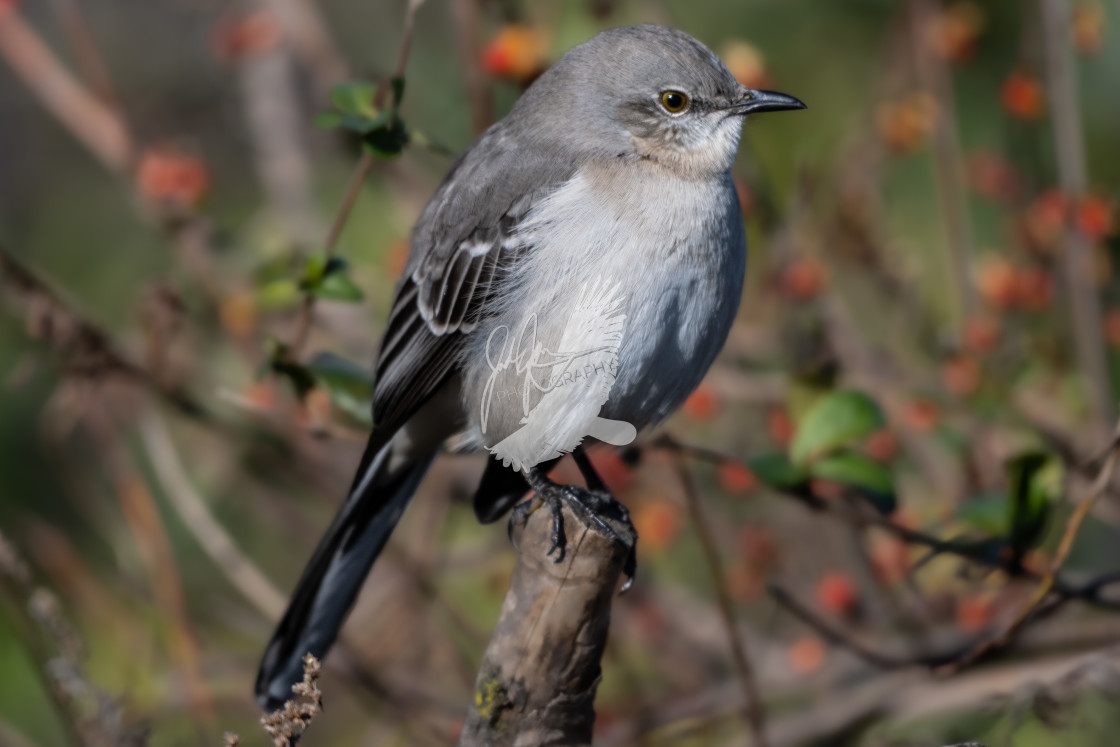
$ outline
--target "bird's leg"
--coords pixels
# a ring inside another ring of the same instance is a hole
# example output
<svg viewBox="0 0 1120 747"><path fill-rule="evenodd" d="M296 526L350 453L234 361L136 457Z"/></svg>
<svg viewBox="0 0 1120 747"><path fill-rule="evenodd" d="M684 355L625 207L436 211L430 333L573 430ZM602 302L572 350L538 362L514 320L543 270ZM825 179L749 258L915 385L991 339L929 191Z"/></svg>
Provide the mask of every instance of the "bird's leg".
<svg viewBox="0 0 1120 747"><path fill-rule="evenodd" d="M565 555L567 540L564 531L562 508L565 504L606 537L626 548L628 552L623 571L628 576L623 591L631 586L636 569L636 558L634 548L636 535L627 509L612 496L594 470L582 449L576 449L575 456L578 465L588 483L589 489L555 483L534 467L526 470L526 477L535 494L534 498L518 505L511 516L510 523L511 537L513 525L524 523L530 514L544 504L548 505L552 515L551 543L548 554L556 553L554 562L560 563ZM627 528L624 536L615 525Z"/></svg>
<svg viewBox="0 0 1120 747"><path fill-rule="evenodd" d="M626 506L613 497L594 467L581 444L573 452L573 458L586 482L591 494L603 496L616 506L626 524L633 528L629 512ZM632 584L636 573L636 547L637 533L634 529L634 541L629 544L629 550L623 570L628 578L620 592L626 592Z"/></svg>

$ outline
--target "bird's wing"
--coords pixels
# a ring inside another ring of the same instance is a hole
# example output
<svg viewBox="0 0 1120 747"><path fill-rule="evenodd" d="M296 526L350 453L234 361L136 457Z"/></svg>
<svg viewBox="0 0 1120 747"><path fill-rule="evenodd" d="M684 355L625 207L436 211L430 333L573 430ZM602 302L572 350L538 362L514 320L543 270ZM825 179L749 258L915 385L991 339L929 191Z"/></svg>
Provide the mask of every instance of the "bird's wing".
<svg viewBox="0 0 1120 747"><path fill-rule="evenodd" d="M517 228L534 203L569 179L575 166L538 146L531 147L499 123L458 161L419 219L412 238L412 248L404 274L398 286L376 363L373 415L376 424L395 431L455 370L466 334L486 315L490 303L500 295L503 277L528 248L517 239Z"/></svg>

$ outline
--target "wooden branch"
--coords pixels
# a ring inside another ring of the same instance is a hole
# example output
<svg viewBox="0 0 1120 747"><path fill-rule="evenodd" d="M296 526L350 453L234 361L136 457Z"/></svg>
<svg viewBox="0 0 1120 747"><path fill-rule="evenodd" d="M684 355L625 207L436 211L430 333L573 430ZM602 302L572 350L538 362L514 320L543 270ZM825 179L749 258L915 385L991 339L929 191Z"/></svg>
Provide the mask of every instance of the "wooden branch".
<svg viewBox="0 0 1120 747"><path fill-rule="evenodd" d="M500 616L479 672L474 697L457 744L463 747L478 745L590 745L594 718L593 701L601 676L600 661L606 644L612 600L629 550L603 536L567 507L562 510L568 550L560 563L548 555L552 522L550 510L535 510L524 525L515 528L513 538L520 554ZM637 540L632 526L612 523L619 535L631 541Z"/></svg>
<svg viewBox="0 0 1120 747"><path fill-rule="evenodd" d="M1047 84L1050 90L1049 105L1053 128L1059 185L1065 196L1076 204L1085 197L1088 181L1084 139L1075 62L1068 37L1071 10L1068 0L1040 0ZM1110 386L1103 331L1101 301L1093 279L1093 251L1087 239L1067 220L1062 239L1061 263L1070 303L1072 333L1080 373L1085 379L1092 408L1091 421L1095 433L1102 433L1115 412L1115 400Z"/></svg>
<svg viewBox="0 0 1120 747"><path fill-rule="evenodd" d="M0 56L6 59L15 74L56 118L63 125L112 171L122 173L126 171L132 156L132 140L121 118L82 86L19 13L13 10L0 13Z"/></svg>

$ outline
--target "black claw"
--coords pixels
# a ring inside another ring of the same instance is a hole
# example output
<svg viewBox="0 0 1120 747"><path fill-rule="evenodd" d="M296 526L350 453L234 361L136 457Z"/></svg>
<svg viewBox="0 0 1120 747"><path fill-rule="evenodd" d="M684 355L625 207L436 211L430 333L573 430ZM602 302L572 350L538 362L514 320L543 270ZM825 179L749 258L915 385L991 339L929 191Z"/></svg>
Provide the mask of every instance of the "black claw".
<svg viewBox="0 0 1120 747"><path fill-rule="evenodd" d="M552 522L550 547L547 554L551 556L553 552L557 552L554 562L559 564L563 560L566 548L566 538L563 527L563 523L562 506L560 500L550 499L545 499L549 504L552 515Z"/></svg>
<svg viewBox="0 0 1120 747"><path fill-rule="evenodd" d="M562 508L565 504L578 513L602 535L626 548L627 554L623 570L628 579L620 591L625 592L632 584L636 572L635 531L632 539L622 537L614 525L621 524L629 527L630 532L634 532L628 509L620 503L600 484L588 490L552 482L535 470L531 470L527 477L536 494L534 498L517 506L510 518L509 532L512 540L514 525L523 523L534 510L544 504L549 506L552 518L551 539L548 556L555 554L554 563L562 562L565 556L567 543L564 529Z"/></svg>

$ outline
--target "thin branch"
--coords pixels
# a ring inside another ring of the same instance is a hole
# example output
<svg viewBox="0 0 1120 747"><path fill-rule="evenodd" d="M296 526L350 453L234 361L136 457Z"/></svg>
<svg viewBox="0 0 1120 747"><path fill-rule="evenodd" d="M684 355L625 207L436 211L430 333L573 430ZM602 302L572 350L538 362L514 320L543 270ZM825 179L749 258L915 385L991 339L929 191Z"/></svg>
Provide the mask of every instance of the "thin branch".
<svg viewBox="0 0 1120 747"><path fill-rule="evenodd" d="M132 536L150 587L152 597L167 626L166 641L169 655L182 676L186 698L196 715L209 726L215 725L214 701L202 669L200 644L190 617L186 591L167 529L149 488L123 441L122 426L108 407L100 406L89 412L83 421L98 450L106 473Z"/></svg>
<svg viewBox="0 0 1120 747"><path fill-rule="evenodd" d="M721 616L732 652L732 656L745 699L744 715L753 734L755 744L761 747L768 745L765 728L765 714L760 692L752 665L747 655L737 630L732 602L727 587L715 543L705 519L684 455L679 453L676 459L676 465L690 514L702 547L705 561L712 580Z"/></svg>
<svg viewBox="0 0 1120 747"><path fill-rule="evenodd" d="M329 257L334 254L337 243L344 228L365 180L373 164L373 157L368 151L364 150L348 185L339 209L332 222L322 248L323 252ZM310 333L315 301L315 297L310 293L306 293L302 302L296 328L288 353L289 357L294 360L298 359ZM415 14L423 0L409 0L406 12L401 46L393 78L403 78L411 45L414 28ZM375 109L382 109L390 87L381 84L376 90L373 103Z"/></svg>
<svg viewBox="0 0 1120 747"><path fill-rule="evenodd" d="M179 388L164 381L130 360L120 353L108 334L64 303L57 294L0 246L0 289L15 302L31 336L45 339L63 355L70 371L84 375L116 375L140 385L155 393L181 413L210 426L217 423L200 402Z"/></svg>
<svg viewBox="0 0 1120 747"><path fill-rule="evenodd" d="M1070 10L1068 0L1040 0L1046 73L1060 189L1075 205L1084 198L1087 187L1085 148L1073 51L1069 42ZM1061 238L1065 249L1060 254L1071 310L1071 324L1080 373L1086 378L1094 426L1099 428L1114 414L1115 402L1109 381L1103 338L1101 303L1094 281L1092 248L1087 240L1068 220Z"/></svg>
<svg viewBox="0 0 1120 747"><path fill-rule="evenodd" d="M53 0L53 4L77 60L86 83L106 105L115 110L119 108L119 102L105 61L98 48L84 13L77 0Z"/></svg>
<svg viewBox="0 0 1120 747"><path fill-rule="evenodd" d="M1053 591L1061 568L1067 559L1080 528L1095 502L1100 498L1110 481L1120 459L1120 425L1118 425L1106 458L1087 495L1070 515L1050 568L1036 588L1030 599L1012 621L996 636L975 646L960 659L946 666L943 673L950 674L973 663L982 657L1007 645L1035 614Z"/></svg>
<svg viewBox="0 0 1120 747"><path fill-rule="evenodd" d="M286 599L249 558L245 556L230 536L215 518L186 475L177 450L163 420L154 412L147 412L140 418L139 427L143 446L170 503L185 525L217 567L240 593L269 620L279 619L286 607Z"/></svg>
<svg viewBox="0 0 1120 747"><path fill-rule="evenodd" d="M945 651L899 655L878 651L859 641L837 627L831 625L815 614L812 610L783 588L772 583L768 588L771 595L776 602L814 630L828 642L849 650L873 666L886 670L897 669L912 666L938 667L954 660L967 650L969 644L955 647Z"/></svg>
<svg viewBox="0 0 1120 747"><path fill-rule="evenodd" d="M480 135L493 121L493 99L489 82L480 62L480 51L478 41L480 0L451 0L451 10L455 20L457 49L462 69L462 73L467 90L473 131Z"/></svg>
<svg viewBox="0 0 1120 747"><path fill-rule="evenodd" d="M938 108L933 135L933 161L939 201L948 237L951 286L953 291L954 309L954 332L959 335L975 304L969 273L969 265L973 251L973 239L964 186L963 168L951 79L944 61L932 49L928 41L928 33L939 6L934 0L915 0L912 9L912 42L918 74L924 86L931 91L937 102Z"/></svg>
<svg viewBox="0 0 1120 747"><path fill-rule="evenodd" d="M9 9L0 14L0 55L6 59L16 74L58 120L100 160L113 172L120 173L126 172L132 159L133 143L125 125L117 114L85 89L72 75L16 10Z"/></svg>

